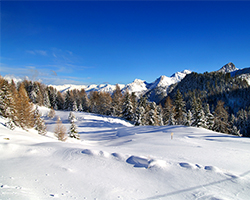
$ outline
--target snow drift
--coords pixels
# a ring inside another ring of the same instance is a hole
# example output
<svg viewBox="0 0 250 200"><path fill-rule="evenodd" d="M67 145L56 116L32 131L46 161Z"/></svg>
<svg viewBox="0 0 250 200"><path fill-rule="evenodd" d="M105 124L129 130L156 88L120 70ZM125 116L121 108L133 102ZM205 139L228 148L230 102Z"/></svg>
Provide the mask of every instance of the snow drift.
<svg viewBox="0 0 250 200"><path fill-rule="evenodd" d="M18 128L12 131L4 127L5 119L0 118L0 199L66 199L203 199L249 199L250 193L250 171L249 167L250 159L250 138L243 138L214 132L200 128L177 126L168 126L154 127L149 126L135 127L122 119L86 113L74 112L77 119L76 123L82 140L69 139L65 142L58 141L52 133L57 119L50 119L46 117L48 110L43 107L40 111L46 120L48 132L46 136L38 135L35 130L24 131ZM68 116L69 112L57 111L56 115L60 117L64 125L69 128ZM174 138L171 139L171 132Z"/></svg>

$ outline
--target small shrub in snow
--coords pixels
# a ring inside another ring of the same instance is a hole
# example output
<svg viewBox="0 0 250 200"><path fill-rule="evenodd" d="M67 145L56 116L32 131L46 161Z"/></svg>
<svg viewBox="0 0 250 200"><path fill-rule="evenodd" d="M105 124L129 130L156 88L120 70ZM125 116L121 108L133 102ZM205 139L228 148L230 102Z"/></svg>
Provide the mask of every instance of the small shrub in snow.
<svg viewBox="0 0 250 200"><path fill-rule="evenodd" d="M66 141L67 137L66 130L66 128L62 123L59 117L58 117L56 125L54 132L55 137L59 138L57 139L61 141Z"/></svg>
<svg viewBox="0 0 250 200"><path fill-rule="evenodd" d="M52 119L55 117L55 110L52 108L51 108L48 114L48 117Z"/></svg>

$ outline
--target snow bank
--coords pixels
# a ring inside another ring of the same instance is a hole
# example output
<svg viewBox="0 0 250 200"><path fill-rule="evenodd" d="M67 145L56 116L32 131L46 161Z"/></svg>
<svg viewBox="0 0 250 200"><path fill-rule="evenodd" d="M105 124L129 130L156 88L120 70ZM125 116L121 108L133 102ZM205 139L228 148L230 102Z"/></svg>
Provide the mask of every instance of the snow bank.
<svg viewBox="0 0 250 200"><path fill-rule="evenodd" d="M40 108L45 118L49 132L46 136L38 135L35 130L26 131L16 128L13 132L4 126L5 120L0 117L0 199L33 199L115 199L227 199L249 199L250 193L250 173L249 169L250 157L250 138L241 138L214 132L205 129L180 126L171 126L153 127L149 126L135 127L129 123L118 118L108 117L86 113L74 112L77 119L76 123L81 137L81 141L72 139L65 142L58 141L53 135L55 120L46 118L47 109ZM70 127L67 119L69 112L57 111L56 115L61 118L65 126ZM171 140L171 132L174 136Z"/></svg>

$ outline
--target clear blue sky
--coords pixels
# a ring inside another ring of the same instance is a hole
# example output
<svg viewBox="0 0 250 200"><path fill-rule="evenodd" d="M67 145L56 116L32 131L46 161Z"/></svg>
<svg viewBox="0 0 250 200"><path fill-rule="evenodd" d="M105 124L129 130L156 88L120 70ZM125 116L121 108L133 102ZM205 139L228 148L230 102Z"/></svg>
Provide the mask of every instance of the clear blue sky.
<svg viewBox="0 0 250 200"><path fill-rule="evenodd" d="M201 73L217 70L228 62L232 62L239 68L250 67L250 1L241 2L221 1L202 2L194 1L187 2L159 1L139 1L109 2L97 1L93 2L83 1L72 2L68 1L34 1L14 2L1 1L1 61L0 74L4 76L8 74L20 77L28 76L32 80L40 80L46 84L62 84L66 83L81 84L121 83L126 84L137 78L152 82L161 75L170 76L175 72L187 69Z"/></svg>

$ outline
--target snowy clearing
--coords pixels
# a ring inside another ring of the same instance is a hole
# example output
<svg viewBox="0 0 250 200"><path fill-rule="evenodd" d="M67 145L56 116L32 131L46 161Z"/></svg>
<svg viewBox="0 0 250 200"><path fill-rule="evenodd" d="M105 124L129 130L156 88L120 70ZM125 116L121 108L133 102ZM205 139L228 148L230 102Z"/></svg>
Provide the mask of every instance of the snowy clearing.
<svg viewBox="0 0 250 200"><path fill-rule="evenodd" d="M35 130L24 131L18 128L12 131L4 127L5 119L0 118L0 199L22 200L33 199L81 199L171 199L175 200L192 199L218 199L223 200L234 199L249 199L250 193L250 138L244 138L218 133L200 128L177 126L147 126L135 127L128 122L117 118L79 112L74 112L77 119L76 125L81 136L81 141L74 139L69 139L65 142L58 141L54 136L53 132L57 118L50 119L46 116L49 110L45 108L39 109L46 120L48 132L46 136L38 135ZM69 129L70 124L68 120L69 111L56 111L56 115L60 117L64 125ZM174 138L171 139L171 132Z"/></svg>

